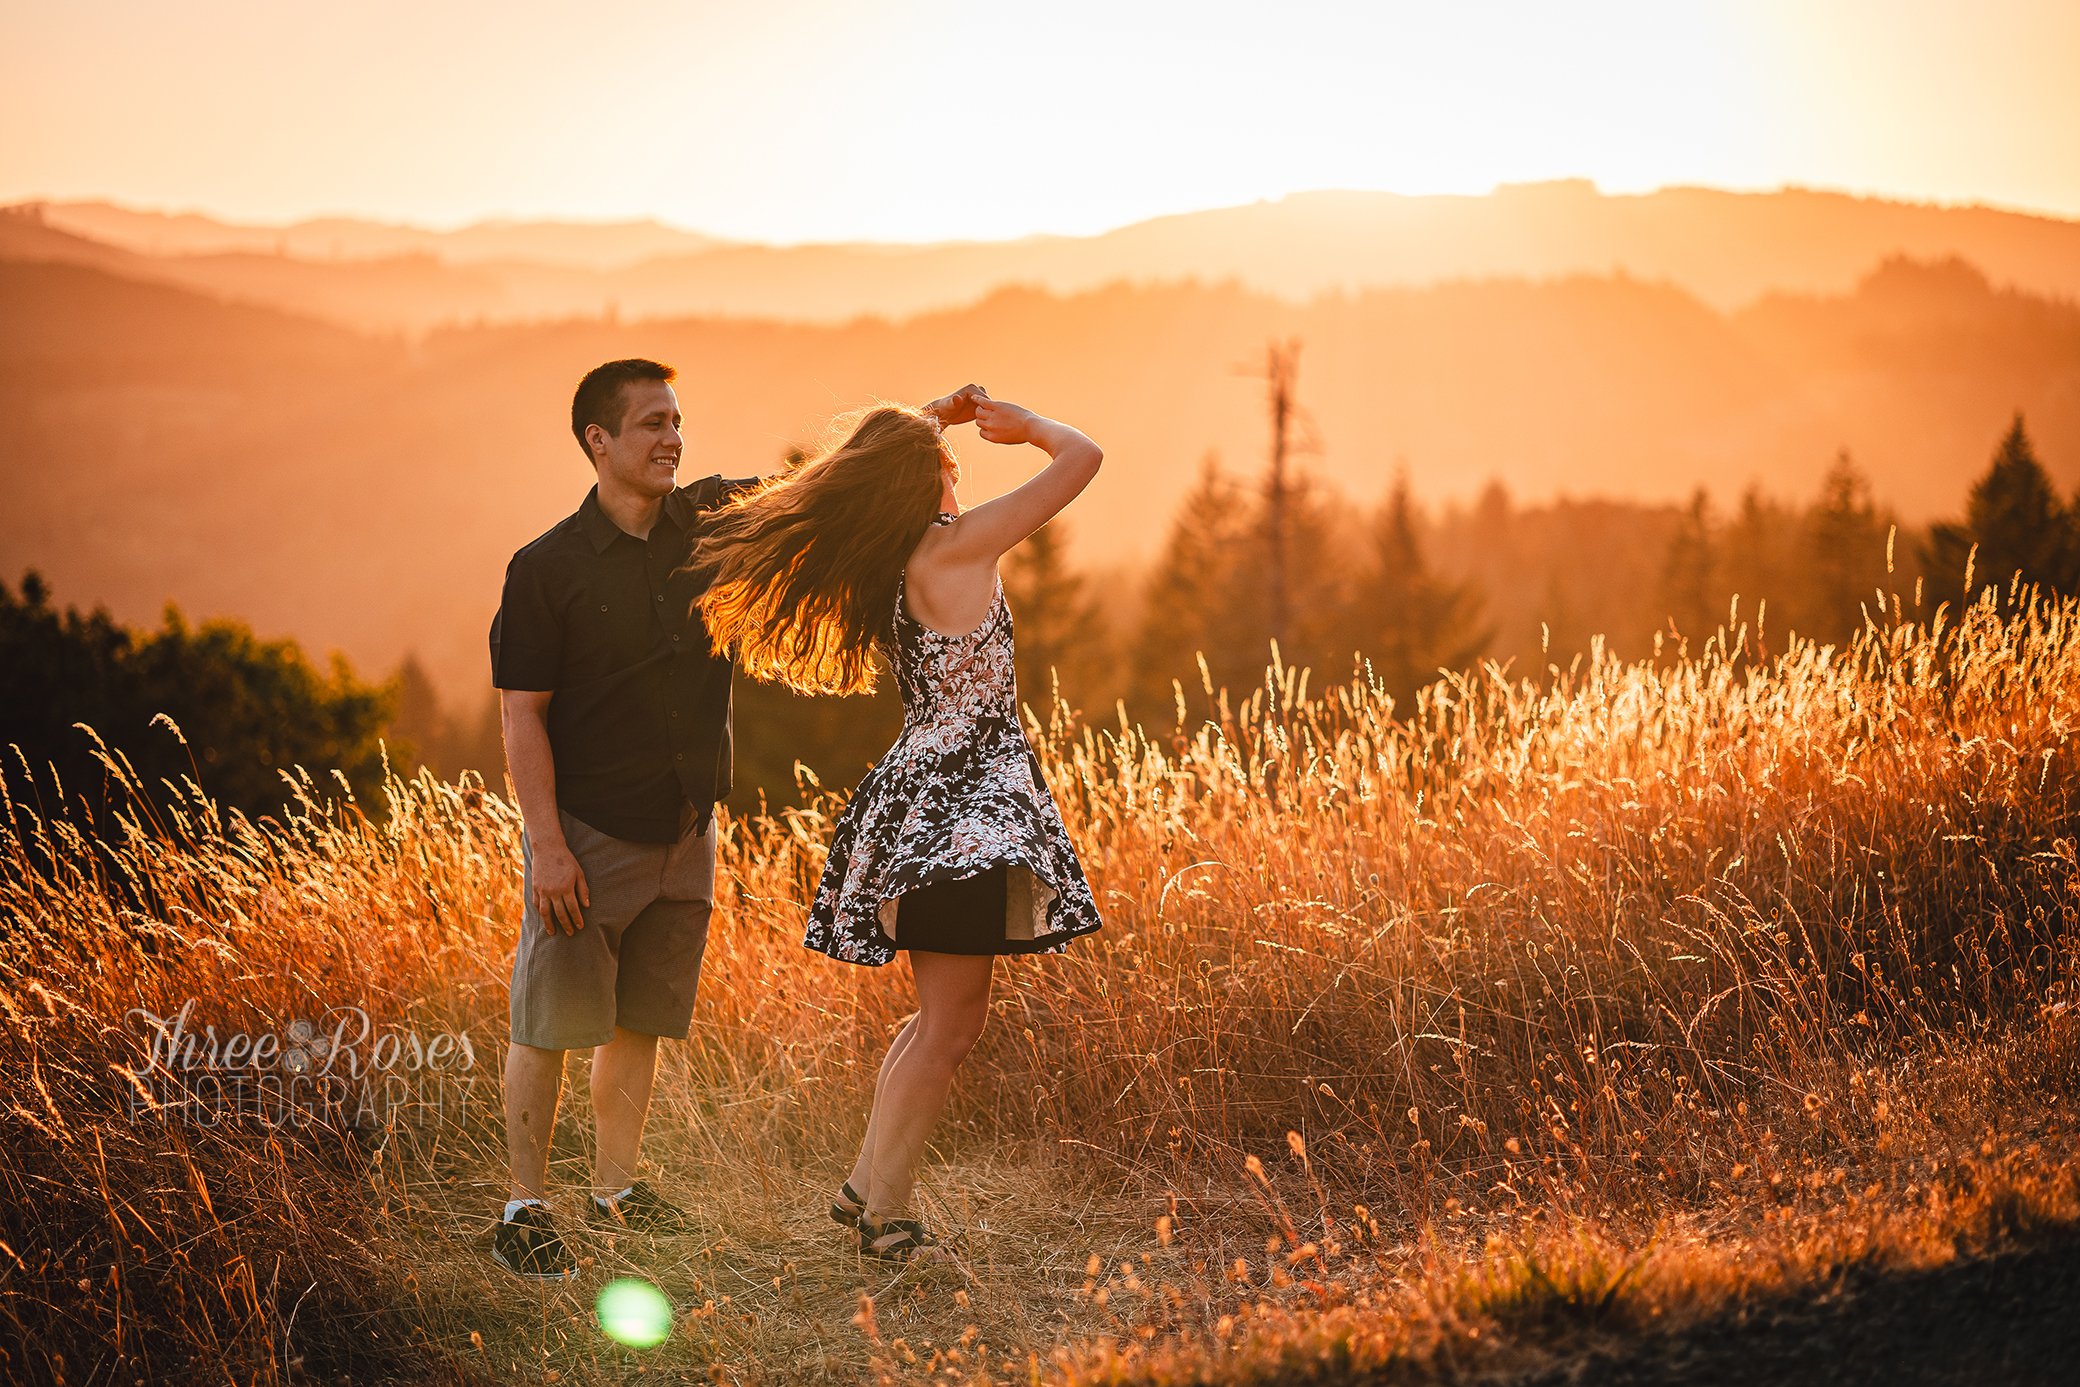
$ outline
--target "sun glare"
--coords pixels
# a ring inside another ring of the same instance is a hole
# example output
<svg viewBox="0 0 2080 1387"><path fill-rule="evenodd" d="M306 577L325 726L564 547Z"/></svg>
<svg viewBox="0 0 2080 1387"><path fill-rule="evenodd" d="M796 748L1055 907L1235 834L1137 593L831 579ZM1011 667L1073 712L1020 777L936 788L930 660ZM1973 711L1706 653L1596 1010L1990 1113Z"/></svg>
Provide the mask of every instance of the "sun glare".
<svg viewBox="0 0 2080 1387"><path fill-rule="evenodd" d="M967 6L932 0L869 8L813 0L758 7L655 7L610 0L557 16L375 0L346 14L287 6L257 18L229 0L175 8L123 0L113 29L103 8L45 6L12 15L0 67L0 197L105 197L273 221L341 211L449 226L482 217L657 218L721 234L780 242L838 239L935 240L1103 230L1146 217L1321 188L1480 194L1500 183L1586 177L1615 192L1686 183L1760 189L1790 183L2080 213L2080 163L2069 156L2080 103L2062 65L2080 46L2080 8L2047 0L1995 0L1971 10L1848 0L1821 8L1776 1L1417 4L1413 3L1161 6L1066 0L1052 6Z"/></svg>

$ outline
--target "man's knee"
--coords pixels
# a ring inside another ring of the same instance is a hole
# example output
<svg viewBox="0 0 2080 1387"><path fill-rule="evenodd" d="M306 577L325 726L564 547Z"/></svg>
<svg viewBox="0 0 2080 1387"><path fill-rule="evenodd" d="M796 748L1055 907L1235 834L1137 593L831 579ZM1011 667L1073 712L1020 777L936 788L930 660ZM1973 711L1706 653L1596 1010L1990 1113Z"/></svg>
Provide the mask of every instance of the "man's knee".
<svg viewBox="0 0 2080 1387"><path fill-rule="evenodd" d="M525 1079L538 1079L554 1076L559 1078L563 1072L566 1050L539 1047L512 1040L508 1047L505 1068L507 1074Z"/></svg>
<svg viewBox="0 0 2080 1387"><path fill-rule="evenodd" d="M520 1059L524 1062L543 1063L560 1063L566 1051L560 1048L551 1048L533 1045L518 1041L509 1041L509 1051L511 1055Z"/></svg>

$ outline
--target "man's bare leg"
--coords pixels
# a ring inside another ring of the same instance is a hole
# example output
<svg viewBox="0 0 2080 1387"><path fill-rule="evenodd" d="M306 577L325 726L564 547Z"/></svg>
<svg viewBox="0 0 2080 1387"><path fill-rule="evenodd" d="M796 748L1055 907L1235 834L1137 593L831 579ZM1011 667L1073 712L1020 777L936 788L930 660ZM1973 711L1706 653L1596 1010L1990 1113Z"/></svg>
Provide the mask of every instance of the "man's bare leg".
<svg viewBox="0 0 2080 1387"><path fill-rule="evenodd" d="M509 1200L546 1199L548 1156L559 1104L565 1053L514 1043L509 1045L504 1074L504 1099L511 1180Z"/></svg>
<svg viewBox="0 0 2080 1387"><path fill-rule="evenodd" d="M640 1142L653 1088L659 1038L616 1027L612 1040L594 1049L590 1087L596 1125L595 1195L609 1199L631 1186L637 1180Z"/></svg>

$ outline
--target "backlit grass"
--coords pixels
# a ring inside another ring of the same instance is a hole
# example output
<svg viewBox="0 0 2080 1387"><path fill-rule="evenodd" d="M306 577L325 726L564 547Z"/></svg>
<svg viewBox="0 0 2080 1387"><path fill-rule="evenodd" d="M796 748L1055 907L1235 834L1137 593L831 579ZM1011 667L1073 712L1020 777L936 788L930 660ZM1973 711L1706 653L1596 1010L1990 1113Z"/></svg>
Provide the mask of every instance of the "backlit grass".
<svg viewBox="0 0 2080 1387"><path fill-rule="evenodd" d="M798 944L836 798L808 779L802 804L725 820L721 897L692 1040L668 1047L645 1156L703 1225L697 1237L647 1248L585 1242L589 1265L570 1289L523 1286L489 1265L487 1234L505 1183L496 1083L519 884L518 813L482 787L392 779L386 805L338 803L335 783L305 776L299 812L259 823L224 814L191 787L154 811L138 793L29 805L11 766L16 832L0 844L1 1374L71 1381L514 1381L874 1379L1246 1380L1400 1362L1442 1375L1682 1317L1873 1258L1917 1263L2004 1244L2075 1216L2069 1131L2080 766L2080 606L2015 593L1956 614L1882 613L1847 651L1727 630L1701 649L1625 664L1593 652L1534 681L1493 669L1434 685L1403 709L1362 678L1318 688L1292 670L1200 725L1151 732L1049 721L1035 737L1108 925L1062 955L1005 961L990 1026L959 1079L924 1180L925 1213L961 1238L962 1267L900 1274L861 1266L821 1210L856 1147L875 1064L911 1002L904 970L838 965ZM378 1033L467 1036L475 1066L401 1089L432 1109L349 1105L299 1127L158 1113L139 1010L170 1017L192 1000L192 1025L257 1035L360 1006ZM647 1354L613 1347L589 1322L596 1285L630 1270L659 1282L682 1307L673 1338ZM575 1064L553 1174L583 1184L589 1117Z"/></svg>

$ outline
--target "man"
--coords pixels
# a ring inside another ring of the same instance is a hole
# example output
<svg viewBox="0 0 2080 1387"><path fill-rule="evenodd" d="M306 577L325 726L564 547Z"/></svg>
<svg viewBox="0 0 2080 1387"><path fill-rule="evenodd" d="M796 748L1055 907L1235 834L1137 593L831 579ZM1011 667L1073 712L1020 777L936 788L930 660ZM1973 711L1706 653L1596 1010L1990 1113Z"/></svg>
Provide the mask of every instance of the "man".
<svg viewBox="0 0 2080 1387"><path fill-rule="evenodd" d="M588 1220L609 1227L668 1233L685 1228L684 1213L637 1176L640 1138L651 1094L659 1036L687 1036L713 901L713 806L731 788L730 661L715 653L692 603L699 592L682 572L703 515L754 481L707 477L686 488L676 484L684 444L671 367L643 358L601 364L582 379L573 397L570 426L598 481L574 513L513 555L489 639L508 762L524 821L523 917L511 985L511 1039L504 1075L511 1188L494 1240L494 1259L521 1276L561 1279L576 1269L545 1205L547 1166L567 1049L590 1048L596 1147ZM973 405L970 386L927 407L951 422Z"/></svg>

